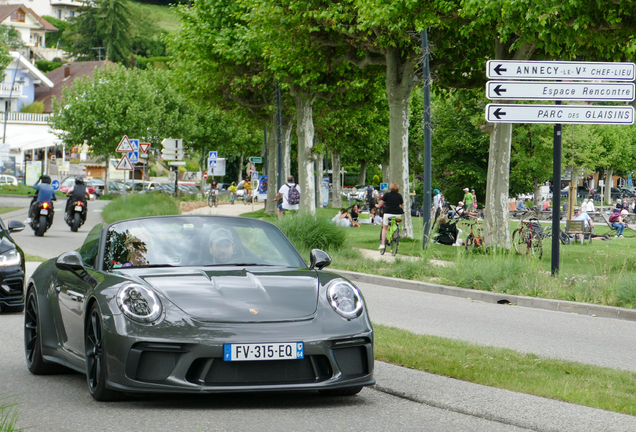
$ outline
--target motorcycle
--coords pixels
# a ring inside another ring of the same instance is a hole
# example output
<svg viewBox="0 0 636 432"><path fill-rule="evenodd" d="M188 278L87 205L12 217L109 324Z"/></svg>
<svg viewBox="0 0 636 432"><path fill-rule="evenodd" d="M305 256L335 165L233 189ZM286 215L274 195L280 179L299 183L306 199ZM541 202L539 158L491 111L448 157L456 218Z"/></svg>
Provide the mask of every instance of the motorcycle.
<svg viewBox="0 0 636 432"><path fill-rule="evenodd" d="M71 228L71 232L77 232L80 226L84 224L86 220L87 210L87 206L83 201L77 200L70 205L65 213L65 221Z"/></svg>
<svg viewBox="0 0 636 432"><path fill-rule="evenodd" d="M36 236L43 236L53 223L54 213L54 208L52 203L46 202L35 202L32 207L32 219L30 224Z"/></svg>

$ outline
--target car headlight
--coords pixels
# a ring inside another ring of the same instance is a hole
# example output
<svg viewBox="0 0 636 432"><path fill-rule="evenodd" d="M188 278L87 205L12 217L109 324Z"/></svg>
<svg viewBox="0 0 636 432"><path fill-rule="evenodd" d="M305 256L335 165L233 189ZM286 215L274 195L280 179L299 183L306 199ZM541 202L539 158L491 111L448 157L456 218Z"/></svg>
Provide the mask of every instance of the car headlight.
<svg viewBox="0 0 636 432"><path fill-rule="evenodd" d="M0 267L20 265L21 263L21 257L16 248L10 250L0 254Z"/></svg>
<svg viewBox="0 0 636 432"><path fill-rule="evenodd" d="M155 321L161 316L162 310L162 303L153 291L143 286L134 284L124 286L120 289L117 295L117 304L125 315L132 320L144 323L149 323Z"/></svg>
<svg viewBox="0 0 636 432"><path fill-rule="evenodd" d="M361 315L364 308L364 303L361 295L358 289L350 283L341 279L335 279L328 284L327 289L327 299L334 310L343 317L350 320L358 317Z"/></svg>

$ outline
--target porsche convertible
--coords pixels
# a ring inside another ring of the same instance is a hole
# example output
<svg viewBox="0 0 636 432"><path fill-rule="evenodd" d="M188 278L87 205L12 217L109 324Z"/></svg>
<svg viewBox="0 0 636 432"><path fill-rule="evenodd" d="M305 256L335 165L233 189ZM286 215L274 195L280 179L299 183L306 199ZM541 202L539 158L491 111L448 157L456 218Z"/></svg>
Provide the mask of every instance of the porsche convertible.
<svg viewBox="0 0 636 432"><path fill-rule="evenodd" d="M42 375L70 369L86 374L89 393L98 401L117 400L129 393L197 393L311 390L334 396L351 396L373 383L373 331L362 294L350 281L322 269L332 263L328 253L317 249L311 250L309 267L283 233L273 224L255 219L214 216L167 216L126 220L107 225L98 224L90 231L81 247L41 264L27 282L24 338L27 367L33 374Z"/></svg>

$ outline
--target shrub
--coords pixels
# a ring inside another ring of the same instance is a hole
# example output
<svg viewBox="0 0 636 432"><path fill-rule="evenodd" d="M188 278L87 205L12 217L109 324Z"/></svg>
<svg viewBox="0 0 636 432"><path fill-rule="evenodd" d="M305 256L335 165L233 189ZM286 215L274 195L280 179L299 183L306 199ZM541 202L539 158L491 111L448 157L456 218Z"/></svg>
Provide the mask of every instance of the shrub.
<svg viewBox="0 0 636 432"><path fill-rule="evenodd" d="M278 220L277 224L283 233L287 236L297 249L302 251L317 248L327 251L340 249L344 244L346 240L346 229L335 226L329 219L317 219L314 215L302 213L295 215L289 215Z"/></svg>
<svg viewBox="0 0 636 432"><path fill-rule="evenodd" d="M376 186L380 185L380 179L378 175L374 175L372 181L372 185Z"/></svg>
<svg viewBox="0 0 636 432"><path fill-rule="evenodd" d="M105 222L110 223L122 220L140 217L167 215L176 215L180 213L177 203L172 197L164 194L134 194L127 196L125 203L121 196L111 202L103 209L102 216Z"/></svg>
<svg viewBox="0 0 636 432"><path fill-rule="evenodd" d="M20 111L20 112L25 113L31 113L42 114L44 111L44 102L35 101L29 105L23 105Z"/></svg>

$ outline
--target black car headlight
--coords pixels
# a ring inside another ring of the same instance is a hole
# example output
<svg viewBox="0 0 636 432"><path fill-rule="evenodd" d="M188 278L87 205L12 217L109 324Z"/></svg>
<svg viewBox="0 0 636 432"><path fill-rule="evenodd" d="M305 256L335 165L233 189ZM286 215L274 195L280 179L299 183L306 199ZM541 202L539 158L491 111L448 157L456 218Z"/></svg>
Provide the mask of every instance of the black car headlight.
<svg viewBox="0 0 636 432"><path fill-rule="evenodd" d="M21 265L21 257L16 248L10 250L0 254L0 267L12 266Z"/></svg>
<svg viewBox="0 0 636 432"><path fill-rule="evenodd" d="M361 295L358 289L350 283L342 279L335 279L328 283L327 288L327 297L328 301L332 307L338 314L347 319L353 319L358 317L362 314L364 307L364 303Z"/></svg>
<svg viewBox="0 0 636 432"><path fill-rule="evenodd" d="M120 289L117 295L117 304L125 315L132 320L143 323L150 323L156 320L161 316L163 307L161 302L157 296L152 290L140 285L131 284L125 286Z"/></svg>

